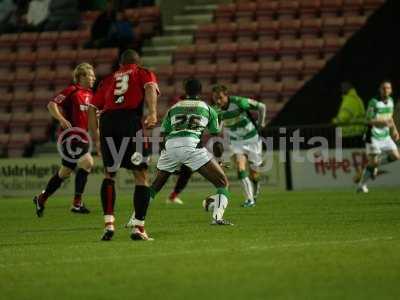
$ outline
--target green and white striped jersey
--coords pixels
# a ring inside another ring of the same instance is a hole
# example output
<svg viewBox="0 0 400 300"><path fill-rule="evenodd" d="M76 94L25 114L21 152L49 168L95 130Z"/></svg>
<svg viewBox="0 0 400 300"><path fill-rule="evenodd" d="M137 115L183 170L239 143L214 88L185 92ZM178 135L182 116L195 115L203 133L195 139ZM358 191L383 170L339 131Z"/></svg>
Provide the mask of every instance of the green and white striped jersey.
<svg viewBox="0 0 400 300"><path fill-rule="evenodd" d="M217 109L218 115L225 128L227 129L231 140L246 140L254 137L258 135L257 129L255 125L249 116L249 111L255 109L259 108L259 103L256 101L248 98L236 96L228 96L228 105L226 109Z"/></svg>
<svg viewBox="0 0 400 300"><path fill-rule="evenodd" d="M178 138L187 138L191 140L188 144L193 144L193 140L197 143L199 142L202 134L207 129L210 134L218 134L220 130L218 122L218 116L215 110L203 101L198 99L187 99L180 101L170 108L163 120L161 127L161 132L165 135L167 140Z"/></svg>
<svg viewBox="0 0 400 300"><path fill-rule="evenodd" d="M376 98L371 99L368 105L367 112L367 121L374 119L384 120L392 118L394 109L394 101L390 96L389 99L385 102ZM370 126L369 131L370 136L376 139L382 140L390 137L390 128L386 126L387 127L380 127Z"/></svg>

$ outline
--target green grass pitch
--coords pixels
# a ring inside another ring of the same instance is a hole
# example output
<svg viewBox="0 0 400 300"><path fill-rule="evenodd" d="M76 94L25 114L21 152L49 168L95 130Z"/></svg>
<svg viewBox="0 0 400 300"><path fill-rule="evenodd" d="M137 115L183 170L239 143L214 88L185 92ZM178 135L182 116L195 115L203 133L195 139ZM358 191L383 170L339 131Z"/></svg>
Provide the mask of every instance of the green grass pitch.
<svg viewBox="0 0 400 300"><path fill-rule="evenodd" d="M121 195L117 201L117 230L113 242L101 242L102 220L99 200L94 196L86 200L92 212L89 216L73 215L69 212L69 197L55 197L50 199L43 219L36 218L31 199L0 199L0 299L271 299L400 299L400 189L373 189L369 195L357 195L351 190L286 192L264 190L256 208L246 209L240 208L241 199L239 190L235 190L225 217L235 222L235 226L209 226L210 216L201 209L201 201L211 190L190 187L182 196L186 203L182 206L165 205L166 190L150 207L147 225L148 232L156 239L152 242L134 242L129 239L129 233L123 226L131 210L131 195Z"/></svg>

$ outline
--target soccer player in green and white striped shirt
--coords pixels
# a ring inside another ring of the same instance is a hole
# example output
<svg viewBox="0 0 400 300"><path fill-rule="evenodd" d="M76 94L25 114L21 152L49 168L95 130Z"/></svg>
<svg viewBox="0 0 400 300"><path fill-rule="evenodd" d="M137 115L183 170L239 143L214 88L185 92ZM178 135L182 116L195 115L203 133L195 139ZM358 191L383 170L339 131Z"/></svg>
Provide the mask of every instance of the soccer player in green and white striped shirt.
<svg viewBox="0 0 400 300"><path fill-rule="evenodd" d="M366 136L366 149L368 156L368 165L363 171L361 179L357 188L358 192L368 193L368 189L366 183L370 178L374 179L377 174L377 166L393 162L400 159L399 151L395 142L399 140L399 134L393 120L394 102L391 96L392 92L392 86L390 82L385 81L380 84L380 95L370 100L367 110L367 116L368 128Z"/></svg>
<svg viewBox="0 0 400 300"><path fill-rule="evenodd" d="M244 187L245 193L247 198L242 206L245 207L251 207L255 206L255 201L260 189L258 167L262 166L262 143L258 132L258 128L263 128L266 124L266 106L262 103L248 98L235 96L228 96L228 88L222 85L217 85L213 87L213 100L218 108L218 114L223 126L227 129L229 136L229 145L235 157L238 175ZM258 111L258 122L254 122L250 114L251 111ZM248 161L249 164L250 178L246 170Z"/></svg>
<svg viewBox="0 0 400 300"><path fill-rule="evenodd" d="M161 131L166 138L165 149L161 153L157 166L157 177L153 182L151 187L152 199L158 193L165 184L171 174L175 172L182 164L190 168L193 172L197 171L215 186L217 190L215 195L208 198L214 200L213 207L213 219L212 224L219 225L232 225L229 221L223 219L224 211L228 204L228 180L221 167L212 158L211 154L203 147L200 144L202 134L206 129L212 135L216 135L220 133L220 127L218 121L218 116L215 110L199 98L201 91L201 83L195 79L189 79L185 81L186 99L179 102L169 109L162 123ZM212 203L206 203L207 206ZM207 211L209 207L205 207Z"/></svg>

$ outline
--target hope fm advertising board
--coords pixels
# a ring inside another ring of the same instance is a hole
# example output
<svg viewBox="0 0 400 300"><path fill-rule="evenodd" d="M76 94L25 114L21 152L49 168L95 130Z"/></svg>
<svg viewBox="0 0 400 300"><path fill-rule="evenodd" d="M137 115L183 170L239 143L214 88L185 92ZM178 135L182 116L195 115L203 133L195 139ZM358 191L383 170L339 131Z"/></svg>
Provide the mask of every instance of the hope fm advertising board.
<svg viewBox="0 0 400 300"><path fill-rule="evenodd" d="M293 189L314 188L323 188L356 187L354 180L360 173L362 169L367 163L367 156L364 149L343 149L339 153L334 150L318 151L320 150L309 150L307 156L305 151L300 151L300 157L309 157L303 161L296 160L296 156L292 152L291 159L291 164L293 184ZM400 171L400 162L396 162L379 167L379 171L380 175L374 180L367 183L371 186L399 187L400 183L399 177Z"/></svg>

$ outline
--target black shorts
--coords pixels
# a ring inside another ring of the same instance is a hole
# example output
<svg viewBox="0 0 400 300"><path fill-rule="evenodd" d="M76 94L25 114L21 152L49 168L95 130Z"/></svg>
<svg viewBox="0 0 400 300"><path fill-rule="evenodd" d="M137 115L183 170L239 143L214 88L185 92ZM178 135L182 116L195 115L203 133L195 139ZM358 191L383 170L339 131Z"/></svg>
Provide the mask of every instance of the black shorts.
<svg viewBox="0 0 400 300"><path fill-rule="evenodd" d="M60 148L61 152L62 160L62 165L69 168L73 170L76 168L78 160L87 153L89 152L89 143L87 143L80 141L73 141L69 144L64 141L63 141Z"/></svg>
<svg viewBox="0 0 400 300"><path fill-rule="evenodd" d="M148 167L147 160L151 153L149 144L143 142L143 135L141 117L137 110L112 110L101 114L99 128L100 132L100 140L103 162L104 166L108 172L113 173L120 167L131 170L136 169L145 169ZM136 164L133 164L131 160L132 155L137 152L144 158ZM133 138L138 138L136 142Z"/></svg>

